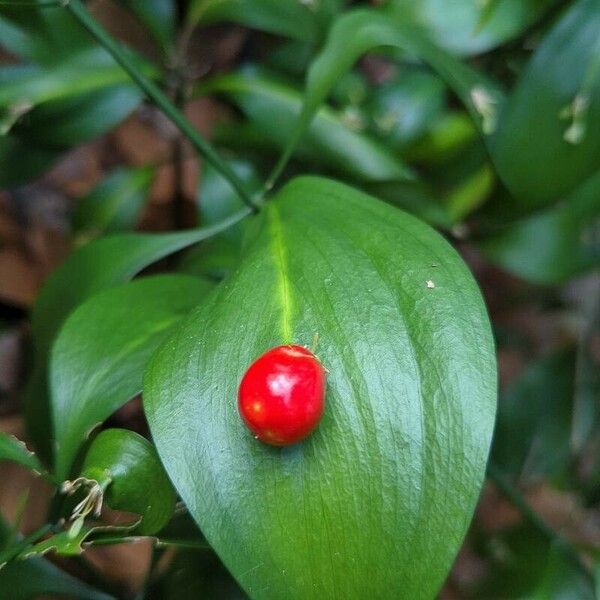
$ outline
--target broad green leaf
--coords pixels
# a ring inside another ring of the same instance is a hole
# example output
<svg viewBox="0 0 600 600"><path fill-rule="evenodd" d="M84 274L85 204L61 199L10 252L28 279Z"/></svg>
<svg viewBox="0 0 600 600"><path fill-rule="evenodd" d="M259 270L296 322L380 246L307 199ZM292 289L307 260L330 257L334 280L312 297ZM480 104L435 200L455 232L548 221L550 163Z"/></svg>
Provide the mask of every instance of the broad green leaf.
<svg viewBox="0 0 600 600"><path fill-rule="evenodd" d="M30 559L13 561L6 565L0 567L0 590L10 590L10 600L29 600L46 596L57 596L63 598L74 598L82 600L115 600L114 597L97 590L63 571L45 559L39 557L35 557ZM0 549L11 534L12 528L0 517Z"/></svg>
<svg viewBox="0 0 600 600"><path fill-rule="evenodd" d="M391 4L397 12L398 16L426 30L440 46L460 55L476 54L487 51L518 35L538 18L547 8L553 4L555 0L453 0L449 2L445 0L391 0Z"/></svg>
<svg viewBox="0 0 600 600"><path fill-rule="evenodd" d="M552 284L560 283L571 277L600 265L600 170L560 204L506 226L497 233L482 241L480 247L490 260L521 277L534 282Z"/></svg>
<svg viewBox="0 0 600 600"><path fill-rule="evenodd" d="M79 304L97 292L127 281L149 265L166 256L219 233L238 222L249 214L250 210L246 207L215 226L168 234L125 234L110 236L89 243L72 253L64 263L50 275L37 299L32 312L32 328L34 340L34 369L26 390L25 407L28 436L43 459L47 462L51 461L52 449L47 446L51 437L49 433L50 415L47 376L48 356L51 344L68 314Z"/></svg>
<svg viewBox="0 0 600 600"><path fill-rule="evenodd" d="M139 168L118 168L101 181L90 193L78 203L73 217L74 232L84 236L95 236L101 233L113 233L130 230L134 228L149 191L154 174L154 169L149 166Z"/></svg>
<svg viewBox="0 0 600 600"><path fill-rule="evenodd" d="M484 474L495 414L496 378L492 335L480 292L462 260L442 237L414 217L339 183L309 176L290 182L252 221L255 237L248 243L242 265L201 304L151 360L144 379L144 404L154 441L167 472L205 536L242 587L255 600L330 598L434 597L452 562L471 518ZM317 353L329 371L325 415L316 432L303 443L280 450L255 441L238 416L236 397L239 380L250 363L268 348L281 343L309 344L317 333L319 337Z"/></svg>
<svg viewBox="0 0 600 600"><path fill-rule="evenodd" d="M575 380L575 353L569 349L536 362L526 370L524 374L503 393L500 398L492 455L494 464L505 473L516 478L522 476L530 479L562 476L568 467L571 455L570 442Z"/></svg>
<svg viewBox="0 0 600 600"><path fill-rule="evenodd" d="M395 17L392 13L366 9L360 9L348 12L337 18L320 53L310 66L307 76L303 107L275 173L285 164L321 104L329 94L336 80L351 68L359 57L369 51L384 47L398 48L424 61L443 79L468 109L479 131L484 135L493 132L497 124L497 114L503 102L503 94L499 87L472 68L464 64L431 42L428 35L409 21Z"/></svg>
<svg viewBox="0 0 600 600"><path fill-rule="evenodd" d="M597 0L580 0L575 2L545 38L534 54L528 67L521 76L517 86L507 102L496 135L492 141L491 151L496 165L508 187L522 208L538 208L562 199L600 168L600 128L596 126L600 119L600 6Z"/></svg>
<svg viewBox="0 0 600 600"><path fill-rule="evenodd" d="M367 135L353 130L342 121L339 114L329 108L324 107L317 114L309 129L300 141L298 154L320 168L326 167L354 178L370 181L405 180L413 178L409 167L391 153L386 147ZM283 149L294 131L297 116L302 104L302 96L300 92L271 76L252 68L248 68L240 72L226 75L218 78L200 88L203 92L220 92L236 103L262 134L272 141L278 148Z"/></svg>
<svg viewBox="0 0 600 600"><path fill-rule="evenodd" d="M210 284L200 279L182 275L165 275L143 278L96 294L80 306L67 318L52 348L50 359L50 391L55 444L55 471L58 479L66 479L77 452L90 431L141 390L143 370L148 359L184 315L200 302L210 288Z"/></svg>
<svg viewBox="0 0 600 600"><path fill-rule="evenodd" d="M111 508L138 514L143 518L137 529L143 534L154 534L166 524L173 514L175 503L175 493L158 458L155 448L143 437L131 431L120 429L109 429L103 431L95 438L87 451L81 471L81 476L98 481L99 484L108 483L104 497L105 501Z"/></svg>
<svg viewBox="0 0 600 600"><path fill-rule="evenodd" d="M24 442L20 441L14 436L0 432L0 461L8 461L15 462L25 467L30 470L42 473L44 469L34 454L28 450Z"/></svg>

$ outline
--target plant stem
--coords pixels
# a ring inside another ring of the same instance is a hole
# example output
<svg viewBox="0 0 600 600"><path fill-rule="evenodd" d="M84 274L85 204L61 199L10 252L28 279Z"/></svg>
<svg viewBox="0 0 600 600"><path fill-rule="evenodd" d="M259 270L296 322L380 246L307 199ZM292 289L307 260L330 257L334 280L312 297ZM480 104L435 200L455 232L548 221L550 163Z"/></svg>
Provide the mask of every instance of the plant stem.
<svg viewBox="0 0 600 600"><path fill-rule="evenodd" d="M92 36L106 49L128 74L131 78L177 127L206 159L213 166L218 170L237 192L242 200L255 211L259 210L241 182L229 166L225 163L214 149L197 131L194 127L168 97L150 80L141 73L136 65L121 47L92 16L80 0L70 0L66 6L69 11Z"/></svg>
<svg viewBox="0 0 600 600"><path fill-rule="evenodd" d="M589 570L582 561L577 549L571 544L559 533L547 524L543 518L533 509L517 488L513 486L494 464L488 462L487 473L488 479L492 481L500 492L516 507L524 518L532 525L540 531L552 542L563 551L563 553L589 576Z"/></svg>

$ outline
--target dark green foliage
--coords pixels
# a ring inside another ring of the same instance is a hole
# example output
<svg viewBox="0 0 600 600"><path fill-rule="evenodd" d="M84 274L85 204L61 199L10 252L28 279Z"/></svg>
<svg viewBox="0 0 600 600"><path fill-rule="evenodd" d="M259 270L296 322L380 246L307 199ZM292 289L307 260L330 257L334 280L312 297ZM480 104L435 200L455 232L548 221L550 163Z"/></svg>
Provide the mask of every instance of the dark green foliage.
<svg viewBox="0 0 600 600"><path fill-rule="evenodd" d="M121 13L139 28L140 46L107 32L92 3L0 2L0 45L10 60L0 66L0 188L9 190L43 176L68 150L108 133L147 101L156 105L190 143L189 148L168 134L179 183L173 193L174 209L183 202L182 161L192 149L203 156L195 206L196 227L161 233L137 233L159 164L127 165L112 155L103 178L72 210L72 254L47 279L31 313L33 363L24 400L29 450L15 438L0 433L0 458L42 475L56 491L44 528L23 537L19 518L0 528L0 598L36 598L40 595L108 600L111 586L86 573L93 588L39 555L50 551L73 557L90 547L153 538L153 565L138 599L433 599L440 589L465 538L482 487L491 450L490 477L523 517L492 531L476 519L465 543L482 568L474 582L451 581L465 598L590 599L600 587L599 548L557 531L531 508L518 487L536 485L575 497L582 512L597 504L600 478L597 347L598 309L593 273L600 263L600 6L597 0L391 0L382 2L327 0L119 0ZM312 345L329 372L325 416L314 434L301 444L283 450L264 446L249 436L236 411L237 384L249 363L271 346L287 343ZM501 393L495 433L496 363L489 318L474 278L453 245L465 252L489 298L501 358L517 353L526 366ZM504 322L503 306L560 317L562 335L534 353L526 327ZM220 105L210 144L186 118L182 106L203 96ZM143 416L131 432L118 411L143 391ZM134 515L117 527L98 509L102 506ZM225 60L210 54L223 46L233 40Z"/></svg>

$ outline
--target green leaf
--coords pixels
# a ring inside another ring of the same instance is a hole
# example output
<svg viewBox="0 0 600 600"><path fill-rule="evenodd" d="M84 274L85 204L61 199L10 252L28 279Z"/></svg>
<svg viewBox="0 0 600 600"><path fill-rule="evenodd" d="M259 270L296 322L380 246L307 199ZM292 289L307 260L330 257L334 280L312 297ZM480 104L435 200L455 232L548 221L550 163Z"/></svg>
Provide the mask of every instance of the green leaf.
<svg viewBox="0 0 600 600"><path fill-rule="evenodd" d="M69 59L60 64L48 69L17 69L6 67L16 75L10 81L6 73L2 75L3 83L0 93L0 109L6 111L19 107L21 111L31 110L34 106L47 102L67 99L79 95L104 89L117 84L130 83L129 75L100 48L93 48ZM140 61L139 67L149 76L156 75L156 71Z"/></svg>
<svg viewBox="0 0 600 600"><path fill-rule="evenodd" d="M306 177L293 180L253 219L255 238L247 244L244 262L185 322L151 360L144 379L144 406L156 446L171 480L206 537L241 586L254 600L389 597L431 597L437 592L463 539L483 480L495 413L496 381L493 344L487 315L476 284L459 256L441 236L414 217L344 185L324 179ZM329 371L325 415L316 432L303 443L280 450L257 442L245 427L237 412L236 389L247 366L269 347L284 343L308 344L319 334L318 355Z"/></svg>
<svg viewBox="0 0 600 600"><path fill-rule="evenodd" d="M14 561L8 564L0 570L0 589L11 590L10 600L30 600L42 597L48 597L73 598L83 600L115 600L114 596L104 593L73 577L45 559L37 557Z"/></svg>
<svg viewBox="0 0 600 600"><path fill-rule="evenodd" d="M0 173L0 185L4 187L23 183L32 180L49 167L67 148L102 134L126 117L140 103L142 96L138 89L130 84L125 73L96 48L82 55L78 55L67 63L45 70L35 68L5 67L0 69L0 155L3 167ZM10 131L9 138L3 136Z"/></svg>
<svg viewBox="0 0 600 600"><path fill-rule="evenodd" d="M45 147L62 151L76 145L100 136L123 120L141 103L142 95L138 88L127 83L104 88L100 90L42 104L32 109L13 128L13 133L32 145Z"/></svg>
<svg viewBox="0 0 600 600"><path fill-rule="evenodd" d="M494 464L508 475L527 478L558 477L567 471L571 455L570 442L575 382L575 354L572 349L567 349L535 363L501 395L492 454Z"/></svg>
<svg viewBox="0 0 600 600"><path fill-rule="evenodd" d="M539 584L531 595L531 600L597 600L592 583L586 573L571 561L567 560L561 548L555 544L550 550L546 569Z"/></svg>
<svg viewBox="0 0 600 600"><path fill-rule="evenodd" d="M200 302L210 287L209 283L193 277L180 275L163 275L140 279L97 294L76 309L65 322L53 346L50 359L50 378L51 406L55 438L55 470L58 479L65 479L80 447L90 431L141 390L143 370L150 356L185 314Z"/></svg>
<svg viewBox="0 0 600 600"><path fill-rule="evenodd" d="M328 19L342 2L329 0L315 2L311 1L285 0L191 0L188 16L188 21L193 24L201 23L205 25L218 22L231 21L253 28L296 39L315 41Z"/></svg>
<svg viewBox="0 0 600 600"><path fill-rule="evenodd" d="M2 45L12 53L34 63L47 66L51 66L73 57L77 53L87 50L94 45L90 37L73 18L68 11L60 8L38 8L18 6L13 7L4 3L0 8L0 38Z"/></svg>
<svg viewBox="0 0 600 600"><path fill-rule="evenodd" d="M20 441L14 436L0 432L0 461L9 461L17 463L30 470L42 473L44 469L34 454L28 450L24 442Z"/></svg>
<svg viewBox="0 0 600 600"><path fill-rule="evenodd" d="M16 560L0 568L0 590L10 590L10 600L30 600L44 596L55 596L85 600L115 600L114 597L97 590L63 571L43 558L35 557L25 560ZM0 516L0 549L13 530Z"/></svg>
<svg viewBox="0 0 600 600"><path fill-rule="evenodd" d="M134 228L149 191L154 174L154 169L149 166L139 168L118 168L101 181L87 196L78 203L73 218L74 229L78 234L86 236L130 230Z"/></svg>
<svg viewBox="0 0 600 600"><path fill-rule="evenodd" d="M103 431L94 439L87 452L81 471L81 476L98 481L98 483L109 482L104 497L106 502L111 508L138 514L143 518L138 528L141 534L153 534L160 530L169 520L173 514L175 505L175 493L158 458L155 448L143 437L133 432L122 429L109 429Z"/></svg>
<svg viewBox="0 0 600 600"><path fill-rule="evenodd" d="M600 223L600 170L566 199L563 203L510 224L481 242L480 246L488 259L515 274L530 281L547 284L557 284L585 271L600 265L600 242L598 238Z"/></svg>
<svg viewBox="0 0 600 600"><path fill-rule="evenodd" d="M58 158L61 152L76 144L102 134L128 115L141 102L142 94L131 82L128 76L104 49L93 43L89 36L64 8L47 8L36 10L31 7L10 7L2 5L0 9L0 38L4 47L36 65L1 67L0 73L0 134L5 134L12 126L16 130L10 140L0 137L0 157L5 168L0 173L0 186L18 185L31 180L38 176ZM157 76L157 71L140 58L135 57L140 69L150 76Z"/></svg>
<svg viewBox="0 0 600 600"><path fill-rule="evenodd" d="M370 181L407 180L413 178L411 169L384 146L365 134L352 130L333 109L324 107L317 114L312 124L300 142L298 154L320 168L325 167L358 179ZM297 117L302 105L302 95L299 91L259 70L249 67L242 71L217 78L199 88L204 92L220 92L236 103L252 123L279 149L283 149L294 131Z"/></svg>
<svg viewBox="0 0 600 600"><path fill-rule="evenodd" d="M369 51L384 47L398 48L424 61L443 79L468 109L479 131L484 135L491 133L496 128L498 112L503 102L503 94L499 87L472 68L464 64L432 43L427 35L412 22L397 18L390 12L363 9L348 12L337 18L330 31L325 45L310 67L307 76L303 108L292 133L287 142L282 158L274 171L275 176L287 160L319 107L328 95L339 77L350 69L359 57Z"/></svg>
<svg viewBox="0 0 600 600"><path fill-rule="evenodd" d="M461 157L466 148L474 142L477 136L477 131L468 115L462 112L448 112L435 121L424 137L406 151L407 160L428 165L438 166Z"/></svg>
<svg viewBox="0 0 600 600"><path fill-rule="evenodd" d="M441 46L455 53L466 55L484 52L515 37L536 20L555 1L551 0L482 0L478 2L470 0L402 0L392 0L390 4L395 8L398 16L423 28Z"/></svg>
<svg viewBox="0 0 600 600"><path fill-rule="evenodd" d="M600 4L595 0L580 0L575 2L545 38L538 48L506 104L497 133L492 142L491 150L497 168L522 209L532 209L545 206L563 198L600 168L600 129L595 125L600 119L600 38L597 33L600 28Z"/></svg>
<svg viewBox="0 0 600 600"><path fill-rule="evenodd" d="M79 304L97 292L128 281L144 268L166 256L219 233L238 222L251 212L245 207L229 218L215 226L168 234L123 234L106 237L89 243L73 252L65 262L49 276L37 299L32 312L32 327L34 342L34 369L26 390L25 407L28 437L46 462L50 461L52 452L47 443L52 437L50 430L50 415L47 376L48 355L52 342L68 314Z"/></svg>
<svg viewBox="0 0 600 600"><path fill-rule="evenodd" d="M372 119L374 130L396 150L402 149L425 133L431 126L440 117L445 105L445 87L439 78L423 70L407 71L402 71L397 78L376 88L367 106Z"/></svg>
<svg viewBox="0 0 600 600"><path fill-rule="evenodd" d="M487 532L478 532L481 537L481 555L491 567L474 591L473 597L479 600L497 600L501 598L505 600L531 600L533 592L543 576L548 564L551 544L546 534L526 521L491 535Z"/></svg>
<svg viewBox="0 0 600 600"><path fill-rule="evenodd" d="M42 541L29 548L22 553L17 560L30 560L35 557L44 555L50 552L69 557L81 555L84 551L86 546L92 544L94 535L124 535L134 527L137 523L133 525L92 525L84 524L83 520L79 519L69 524L69 528Z"/></svg>

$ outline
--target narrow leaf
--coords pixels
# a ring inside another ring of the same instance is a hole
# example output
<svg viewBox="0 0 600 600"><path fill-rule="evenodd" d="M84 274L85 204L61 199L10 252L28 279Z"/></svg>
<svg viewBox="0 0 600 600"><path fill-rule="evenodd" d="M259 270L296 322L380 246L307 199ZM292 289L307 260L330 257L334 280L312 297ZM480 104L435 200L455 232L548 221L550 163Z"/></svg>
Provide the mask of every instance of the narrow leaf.
<svg viewBox="0 0 600 600"><path fill-rule="evenodd" d="M28 450L24 442L20 441L14 436L0 432L0 461L9 461L17 463L25 467L30 470L42 473L44 470L34 453Z"/></svg>
<svg viewBox="0 0 600 600"><path fill-rule="evenodd" d="M498 111L504 97L498 86L470 67L462 63L435 45L422 30L411 23L380 11L362 9L348 12L339 17L331 29L325 45L310 67L307 76L304 105L293 134L287 144L282 158L275 170L275 176L286 162L318 108L330 92L337 79L351 68L359 57L370 50L387 46L399 48L419 58L431 66L466 106L482 134L489 134L495 129Z"/></svg>
<svg viewBox="0 0 600 600"><path fill-rule="evenodd" d="M320 168L327 167L337 172L346 174L356 179L371 181L406 180L414 178L411 169L374 138L351 129L336 112L325 107L317 112L314 120L299 142L298 154ZM229 74L202 86L201 90L224 93L241 108L248 118L262 133L266 138L272 140L277 148L284 149L295 131L296 119L302 105L302 95L298 90L258 70L248 68L239 73ZM272 127L275 120L278 127Z"/></svg>

